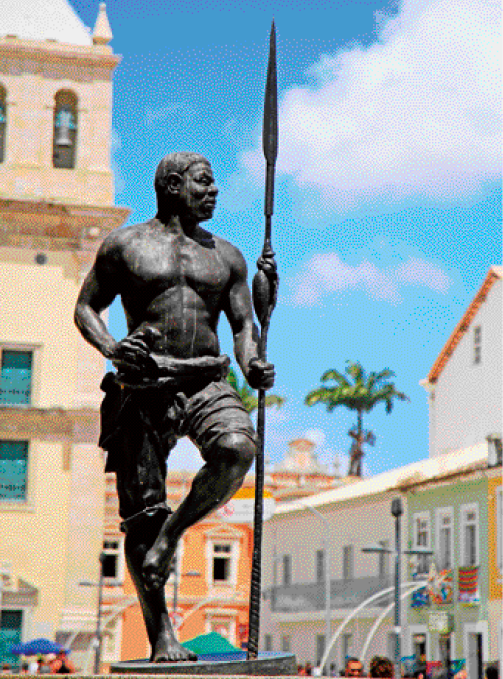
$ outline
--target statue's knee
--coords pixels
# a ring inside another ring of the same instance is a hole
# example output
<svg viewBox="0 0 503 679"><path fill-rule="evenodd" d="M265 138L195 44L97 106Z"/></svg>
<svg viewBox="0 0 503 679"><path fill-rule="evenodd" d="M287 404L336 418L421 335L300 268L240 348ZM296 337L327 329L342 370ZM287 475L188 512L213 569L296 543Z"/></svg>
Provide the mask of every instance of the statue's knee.
<svg viewBox="0 0 503 679"><path fill-rule="evenodd" d="M231 460L243 468L245 473L249 470L255 458L256 452L256 444L248 437L239 433L229 433L220 438L217 445L221 456Z"/></svg>

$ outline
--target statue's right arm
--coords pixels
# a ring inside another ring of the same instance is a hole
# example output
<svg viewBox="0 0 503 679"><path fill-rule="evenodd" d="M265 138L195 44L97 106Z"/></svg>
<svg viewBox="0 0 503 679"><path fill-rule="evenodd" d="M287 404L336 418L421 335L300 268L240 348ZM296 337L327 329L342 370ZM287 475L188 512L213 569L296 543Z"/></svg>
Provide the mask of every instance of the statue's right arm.
<svg viewBox="0 0 503 679"><path fill-rule="evenodd" d="M116 263L114 240L110 237L104 241L99 250L94 264L83 284L76 305L74 317L75 322L83 337L107 358L112 358L117 347L117 343L110 333L100 315L102 311L108 308L118 293L117 285L118 275Z"/></svg>

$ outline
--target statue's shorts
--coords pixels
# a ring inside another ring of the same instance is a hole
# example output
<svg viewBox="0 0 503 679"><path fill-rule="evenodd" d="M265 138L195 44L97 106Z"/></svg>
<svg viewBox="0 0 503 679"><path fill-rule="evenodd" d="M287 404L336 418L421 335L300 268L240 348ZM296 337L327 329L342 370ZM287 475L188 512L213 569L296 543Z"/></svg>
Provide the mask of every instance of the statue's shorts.
<svg viewBox="0 0 503 679"><path fill-rule="evenodd" d="M202 374L181 379L178 384L169 383L139 388L123 384L115 373L107 373L100 388L106 393L101 408L101 432L99 444L108 453L105 472L116 472L120 516L124 519L123 530L127 530L127 524L136 517L160 507L165 507L166 498L165 483L167 457L179 438L186 436L198 447L204 460L211 461L212 452L220 437L226 434L238 433L248 438L256 445L257 441L252 422L237 393L225 378L226 370L215 376Z"/></svg>

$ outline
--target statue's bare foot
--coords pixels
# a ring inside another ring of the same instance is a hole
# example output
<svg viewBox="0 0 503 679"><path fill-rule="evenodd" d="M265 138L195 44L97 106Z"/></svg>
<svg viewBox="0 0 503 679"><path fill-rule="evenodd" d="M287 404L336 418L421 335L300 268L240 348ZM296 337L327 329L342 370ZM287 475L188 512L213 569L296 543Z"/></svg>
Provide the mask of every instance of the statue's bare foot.
<svg viewBox="0 0 503 679"><path fill-rule="evenodd" d="M177 542L164 536L158 538L150 550L146 554L143 564L143 577L145 585L148 589L155 588L162 588L169 576L169 570L172 559L176 550Z"/></svg>
<svg viewBox="0 0 503 679"><path fill-rule="evenodd" d="M166 633L159 636L153 652L150 661L156 663L170 662L193 661L197 660L197 655L182 646L172 635Z"/></svg>

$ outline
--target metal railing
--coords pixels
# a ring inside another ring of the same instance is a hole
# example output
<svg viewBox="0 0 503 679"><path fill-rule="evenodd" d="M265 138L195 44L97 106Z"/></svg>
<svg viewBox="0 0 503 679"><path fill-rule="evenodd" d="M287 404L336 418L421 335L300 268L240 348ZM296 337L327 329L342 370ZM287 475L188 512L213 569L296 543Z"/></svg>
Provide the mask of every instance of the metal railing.
<svg viewBox="0 0 503 679"><path fill-rule="evenodd" d="M323 581L313 583L293 583L287 586L275 586L264 590L264 597L270 600L272 612L301 612L320 611L325 609L325 585ZM373 576L352 579L330 580L330 610L352 608L358 605L374 594L390 586L392 580L390 575L385 577ZM388 605L392 598L392 593L390 596L376 603L378 607Z"/></svg>

